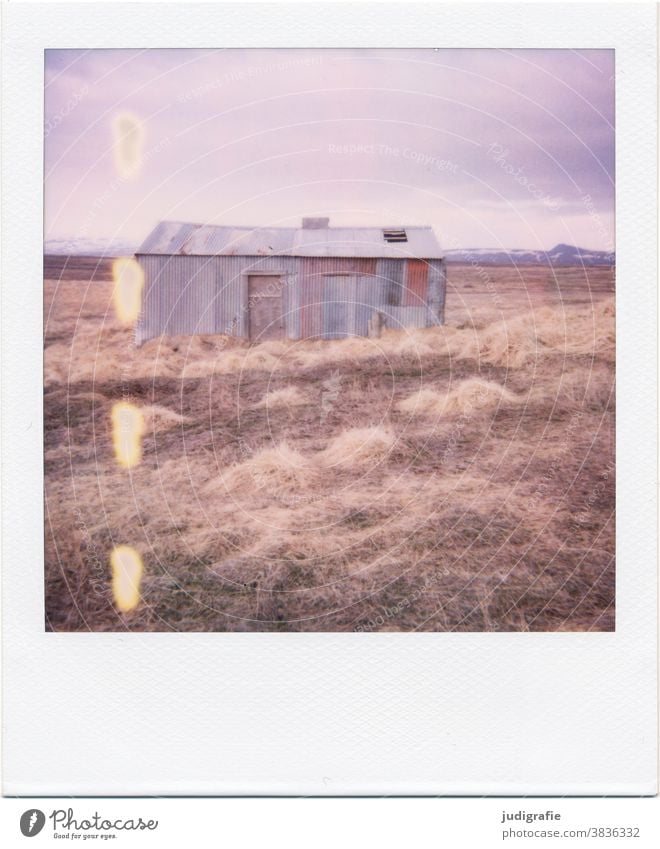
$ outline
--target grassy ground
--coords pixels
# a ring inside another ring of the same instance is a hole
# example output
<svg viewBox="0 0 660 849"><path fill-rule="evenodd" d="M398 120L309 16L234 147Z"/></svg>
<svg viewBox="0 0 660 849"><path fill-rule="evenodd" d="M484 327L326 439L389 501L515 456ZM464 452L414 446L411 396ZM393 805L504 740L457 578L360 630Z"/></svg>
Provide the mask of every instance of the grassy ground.
<svg viewBox="0 0 660 849"><path fill-rule="evenodd" d="M315 631L479 631L612 630L614 626L614 317L612 270L450 266L446 327L386 335L380 340L354 339L325 342L272 342L253 347L217 336L154 340L138 350L113 316L107 263L52 260L46 263L45 341L46 625L51 630ZM141 465L129 470L118 468L113 455L109 422L112 403L126 399L144 408L147 425ZM118 544L129 544L141 552L145 569L140 607L126 615L115 610L109 590L109 554Z"/></svg>

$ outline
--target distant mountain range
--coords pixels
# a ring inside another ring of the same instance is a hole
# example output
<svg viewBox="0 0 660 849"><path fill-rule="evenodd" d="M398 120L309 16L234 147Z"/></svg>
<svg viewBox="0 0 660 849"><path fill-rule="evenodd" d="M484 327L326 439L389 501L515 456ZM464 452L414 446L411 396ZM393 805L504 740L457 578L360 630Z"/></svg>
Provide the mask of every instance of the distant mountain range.
<svg viewBox="0 0 660 849"><path fill-rule="evenodd" d="M512 250L490 249L462 249L450 250L445 253L446 259L451 262L504 265L513 264L536 264L560 266L571 266L580 265L591 266L602 265L611 266L615 265L615 252L589 250L565 244L559 244L548 251L517 249Z"/></svg>
<svg viewBox="0 0 660 849"><path fill-rule="evenodd" d="M83 237L68 239L47 239L44 244L44 255L53 255L106 257L131 256L138 246L134 243L115 239L97 239Z"/></svg>
<svg viewBox="0 0 660 849"><path fill-rule="evenodd" d="M603 265L614 266L616 257L613 252L589 250L565 244L558 244L549 251L517 249L512 250L492 249L457 249L445 251L446 259L451 262L504 265L515 264L536 264L562 266L584 265L589 266ZM136 244L120 240L78 238L76 239L52 239L45 242L44 253L48 255L69 255L103 257L131 256L137 248Z"/></svg>

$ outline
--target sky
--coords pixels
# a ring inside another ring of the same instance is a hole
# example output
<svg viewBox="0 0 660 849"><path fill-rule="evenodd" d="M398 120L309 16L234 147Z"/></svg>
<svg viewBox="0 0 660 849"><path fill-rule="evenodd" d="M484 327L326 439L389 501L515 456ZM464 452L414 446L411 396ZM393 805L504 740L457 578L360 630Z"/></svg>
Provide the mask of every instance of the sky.
<svg viewBox="0 0 660 849"><path fill-rule="evenodd" d="M432 225L443 248L549 249L560 242L598 250L614 250L614 52L610 50L381 49L253 50L99 50L46 50L45 69L45 239L118 239L139 245L159 220L255 226L299 226L302 216L328 216L331 226Z"/></svg>

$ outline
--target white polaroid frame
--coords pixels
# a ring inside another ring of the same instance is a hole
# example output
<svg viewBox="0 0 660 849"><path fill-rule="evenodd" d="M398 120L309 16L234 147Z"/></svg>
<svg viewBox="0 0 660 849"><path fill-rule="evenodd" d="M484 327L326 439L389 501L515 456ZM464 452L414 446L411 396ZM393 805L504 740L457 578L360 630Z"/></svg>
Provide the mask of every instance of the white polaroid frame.
<svg viewBox="0 0 660 849"><path fill-rule="evenodd" d="M449 5L381 4L106 4L4 6L2 319L3 377L4 793L10 795L413 795L549 795L652 794L656 792L656 359L656 199L655 4L511 4ZM42 178L44 48L188 47L500 47L615 48L616 54L617 328L617 609L615 633L334 633L330 634L48 633L44 631L42 453Z"/></svg>

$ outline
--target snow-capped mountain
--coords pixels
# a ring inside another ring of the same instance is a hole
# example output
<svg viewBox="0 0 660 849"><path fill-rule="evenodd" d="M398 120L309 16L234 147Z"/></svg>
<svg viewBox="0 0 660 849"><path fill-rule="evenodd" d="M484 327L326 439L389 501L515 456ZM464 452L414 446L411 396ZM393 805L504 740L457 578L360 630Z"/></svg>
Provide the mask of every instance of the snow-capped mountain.
<svg viewBox="0 0 660 849"><path fill-rule="evenodd" d="M53 255L86 256L102 257L131 256L137 247L134 243L118 239L96 239L83 237L68 239L47 239L44 244L44 255Z"/></svg>
<svg viewBox="0 0 660 849"><path fill-rule="evenodd" d="M613 252L589 250L564 244L558 244L549 251L517 249L508 250L496 249L456 249L446 251L445 255L448 261L468 263L506 265L511 264L535 264L565 266L581 265L590 266L615 264L615 256ZM48 239L44 245L44 254L49 255L89 256L100 257L131 256L138 246L134 243L117 239L74 238L69 240L63 239Z"/></svg>
<svg viewBox="0 0 660 849"><path fill-rule="evenodd" d="M548 251L517 249L510 250L492 249L461 249L449 250L445 254L448 261L478 264L536 264L562 266L584 265L589 266L603 265L610 266L615 264L615 252L589 250L565 244L559 244Z"/></svg>

